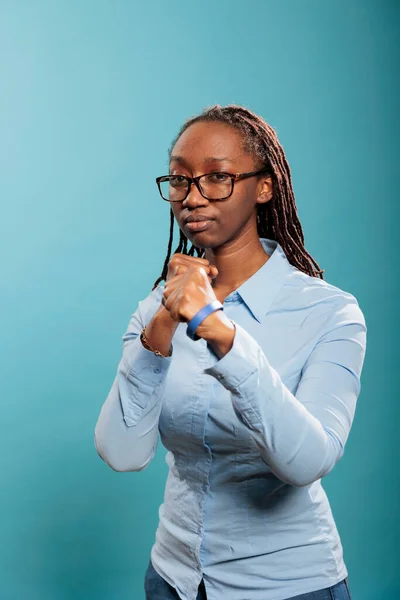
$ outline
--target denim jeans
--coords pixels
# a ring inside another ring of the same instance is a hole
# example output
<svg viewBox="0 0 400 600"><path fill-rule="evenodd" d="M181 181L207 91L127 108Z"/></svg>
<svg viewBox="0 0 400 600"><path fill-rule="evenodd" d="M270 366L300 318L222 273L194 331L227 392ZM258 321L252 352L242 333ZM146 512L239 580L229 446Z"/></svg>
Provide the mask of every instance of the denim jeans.
<svg viewBox="0 0 400 600"><path fill-rule="evenodd" d="M166 582L155 570L150 560L145 576L144 584L145 586L146 600L179 600L179 597L175 589ZM299 595L285 600L351 600L347 579L345 579L337 584L320 590ZM203 579L202 579L198 589L197 600L207 600L206 592Z"/></svg>

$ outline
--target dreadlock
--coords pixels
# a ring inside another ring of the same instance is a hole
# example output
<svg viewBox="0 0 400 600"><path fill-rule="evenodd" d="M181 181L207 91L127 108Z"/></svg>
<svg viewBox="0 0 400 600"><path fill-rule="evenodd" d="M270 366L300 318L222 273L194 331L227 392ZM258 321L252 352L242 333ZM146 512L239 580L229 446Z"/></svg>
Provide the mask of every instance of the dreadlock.
<svg viewBox="0 0 400 600"><path fill-rule="evenodd" d="M179 132L173 141L168 151L169 158L174 146L182 134L193 124L197 122L218 122L230 125L236 129L243 137L244 147L245 152L253 156L257 163L256 169L265 167L271 177L273 184L273 196L270 201L257 205L257 228L259 237L275 240L280 244L289 262L301 271L311 276L323 278L323 272L316 261L306 250L304 246L304 237L296 206L292 183L290 168L283 149L277 137L275 130L260 117L246 108L233 104L222 107L217 104L203 110L201 114L185 121ZM154 284L153 290L159 282L166 279L173 241L174 215L171 207L170 212L170 236L166 258L161 275ZM204 250L193 245L187 250L188 239L180 229L180 241L174 252L194 256L195 251L198 257L202 256Z"/></svg>

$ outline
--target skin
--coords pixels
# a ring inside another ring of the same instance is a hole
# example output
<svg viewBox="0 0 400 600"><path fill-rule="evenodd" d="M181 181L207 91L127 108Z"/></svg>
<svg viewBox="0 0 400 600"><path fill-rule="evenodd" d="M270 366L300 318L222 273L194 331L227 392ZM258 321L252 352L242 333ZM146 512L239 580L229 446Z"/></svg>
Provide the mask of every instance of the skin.
<svg viewBox="0 0 400 600"><path fill-rule="evenodd" d="M256 217L258 204L268 202L272 197L272 179L265 175L236 181L232 195L226 199L212 202L202 196L196 186L192 185L188 196L184 201L171 204L177 223L188 239L196 246L205 249L205 258L198 258L177 254L171 258L161 306L146 329L146 336L152 348L162 350L167 354L174 333L179 322L188 322L203 306L216 299L223 302L225 297L255 273L269 258L258 237ZM171 154L170 174L194 176L221 171L236 173L255 171L258 167L252 156L244 152L241 135L232 127L221 123L199 122L190 126L177 141ZM220 359L232 348L236 327L223 311L216 311L207 317L196 330L196 334L207 341ZM189 214L208 216L212 221L208 229L201 233L188 230L185 220Z"/></svg>

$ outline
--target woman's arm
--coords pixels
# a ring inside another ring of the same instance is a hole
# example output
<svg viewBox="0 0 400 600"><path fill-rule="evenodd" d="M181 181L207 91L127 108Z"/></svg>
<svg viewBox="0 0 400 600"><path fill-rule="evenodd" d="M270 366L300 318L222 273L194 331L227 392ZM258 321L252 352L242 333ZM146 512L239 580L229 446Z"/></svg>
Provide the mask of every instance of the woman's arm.
<svg viewBox="0 0 400 600"><path fill-rule="evenodd" d="M160 304L162 295L160 288L156 288L145 300L140 302L137 310L132 316L127 331L123 337L124 344L122 357L117 369L117 373L109 394L102 408L95 428L94 441L98 454L115 471L139 471L145 468L154 457L158 441L158 422L161 409L161 399L169 366L172 357L160 357L145 348L140 340L140 333L146 324L146 335L152 348L162 351L169 348L178 323L171 320L167 312Z"/></svg>
<svg viewBox="0 0 400 600"><path fill-rule="evenodd" d="M331 325L316 345L303 368L300 382L295 396L284 385L279 374L270 364L258 343L241 327L237 325L232 347L214 366L205 370L230 391L233 407L238 417L252 434L263 459L277 477L294 486L307 485L329 473L342 455L351 426L360 389L360 378L366 347L366 327L363 315L354 298L354 303L349 303L332 316Z"/></svg>

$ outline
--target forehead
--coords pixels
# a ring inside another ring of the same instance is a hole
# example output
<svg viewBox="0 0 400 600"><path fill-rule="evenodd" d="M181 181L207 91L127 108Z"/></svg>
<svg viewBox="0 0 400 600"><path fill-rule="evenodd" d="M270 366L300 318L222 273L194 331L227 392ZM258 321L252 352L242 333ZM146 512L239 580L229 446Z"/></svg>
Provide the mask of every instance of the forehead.
<svg viewBox="0 0 400 600"><path fill-rule="evenodd" d="M227 158L233 161L244 155L242 136L231 126L223 123L213 122L198 122L188 127L180 137L173 148L171 155L171 162L174 156L178 156L184 158L187 162L191 161L195 162L208 157Z"/></svg>

